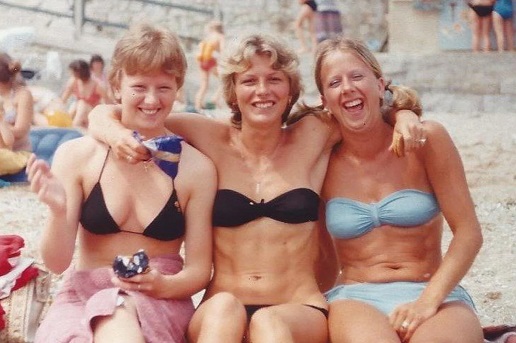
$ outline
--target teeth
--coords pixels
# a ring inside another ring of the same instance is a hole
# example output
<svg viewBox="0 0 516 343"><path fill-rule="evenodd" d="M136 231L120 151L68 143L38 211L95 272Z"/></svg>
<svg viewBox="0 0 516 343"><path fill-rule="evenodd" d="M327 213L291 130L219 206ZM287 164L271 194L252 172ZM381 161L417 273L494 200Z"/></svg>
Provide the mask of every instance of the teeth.
<svg viewBox="0 0 516 343"><path fill-rule="evenodd" d="M351 101L344 104L345 107L347 108L356 106L362 103L362 101L358 99Z"/></svg>
<svg viewBox="0 0 516 343"><path fill-rule="evenodd" d="M258 103L255 103L255 106L259 108L268 108L272 106L273 106L273 102L262 102Z"/></svg>
<svg viewBox="0 0 516 343"><path fill-rule="evenodd" d="M149 109L141 109L142 112L147 115L153 115L157 113L159 111L156 109L151 110Z"/></svg>

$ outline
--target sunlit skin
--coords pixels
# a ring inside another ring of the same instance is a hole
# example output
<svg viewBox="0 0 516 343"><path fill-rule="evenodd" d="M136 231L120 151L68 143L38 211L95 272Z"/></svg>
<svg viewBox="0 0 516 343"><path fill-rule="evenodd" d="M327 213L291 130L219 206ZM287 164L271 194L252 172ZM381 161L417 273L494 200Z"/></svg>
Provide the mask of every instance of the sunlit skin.
<svg viewBox="0 0 516 343"><path fill-rule="evenodd" d="M383 121L379 115L379 102L383 97L385 86L383 78L377 79L370 68L361 60L351 53L335 52L327 57L321 71L324 89L323 102L344 129L351 132L364 130L371 122L376 123L379 121Z"/></svg>
<svg viewBox="0 0 516 343"><path fill-rule="evenodd" d="M275 121L281 127L281 115L287 106L289 99L289 82L287 76L281 71L270 68L270 59L266 56L260 55L256 55L251 58L252 66L246 71L235 76L236 82L235 92L238 106L242 113L246 114L242 119L247 121L251 121L257 124L261 122L270 124L271 121Z"/></svg>
<svg viewBox="0 0 516 343"><path fill-rule="evenodd" d="M120 89L115 92L115 96L120 97L122 105L122 111L129 114L122 119L123 123L129 128L134 127L140 127L139 133L150 137L164 134L164 121L170 112L177 94L177 85L175 77L163 73L159 73L143 75L128 75L123 73Z"/></svg>
<svg viewBox="0 0 516 343"><path fill-rule="evenodd" d="M214 264L213 275L202 301L190 323L188 339L193 342L241 342L245 335L245 341L262 342L327 342L325 317L322 312L307 305L327 308L327 303L319 288L318 272L323 263L316 263L319 249L327 251L330 256L334 250L321 242L332 244L322 225L313 221L290 223L264 216L232 227L217 227L213 228L214 242ZM236 191L256 203L269 201L298 188L306 188L320 194L331 149L340 138L335 121L325 120L309 115L289 126L282 125L293 98L298 96L299 88L291 57L279 49L277 62L265 52L254 53L249 51L234 60L228 57L229 68L225 69L225 99L235 115L234 122L211 119L201 115L175 113L168 117L165 124L174 132L187 140L212 160L218 172L218 189ZM115 120L120 118L116 109L102 108L97 111L91 133L100 139L108 126L117 132L108 143L119 156L131 156L135 160L144 160L146 156L128 130ZM274 305L260 310L248 319L243 305L267 305ZM321 282L333 283L334 277Z"/></svg>
<svg viewBox="0 0 516 343"><path fill-rule="evenodd" d="M350 300L338 300L330 304L329 328L332 342L356 342L385 340L391 342L413 342L446 341L455 329L467 335L460 342L479 342L480 334L478 319L467 305L459 302L443 303L445 298L468 270L481 245L480 229L465 179L464 171L457 151L445 129L436 122L425 121L424 125L428 135L428 142L420 149L402 158L395 157L389 150L394 128L384 122L379 109L384 92L384 79L376 77L370 66L356 54L349 51L336 50L328 53L323 60L321 71L324 104L338 122L343 142L334 149L330 160L322 193L323 200L343 197L366 203L377 203L397 190L414 189L435 194L442 212L429 221L416 227L406 228L388 225L383 225L352 239L333 239L341 271L336 284L380 283L400 281L429 282L421 296L412 302L399 305L387 316L363 302ZM442 257L441 244L444 217L455 235L449 248ZM376 322L376 329L364 334L364 328ZM403 322L409 323L405 329L401 328Z"/></svg>

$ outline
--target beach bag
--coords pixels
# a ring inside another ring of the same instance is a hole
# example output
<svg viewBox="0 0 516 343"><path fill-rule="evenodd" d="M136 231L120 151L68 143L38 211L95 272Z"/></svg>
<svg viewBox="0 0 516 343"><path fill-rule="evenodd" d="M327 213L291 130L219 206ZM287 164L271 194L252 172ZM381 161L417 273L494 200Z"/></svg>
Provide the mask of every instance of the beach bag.
<svg viewBox="0 0 516 343"><path fill-rule="evenodd" d="M33 279L24 286L14 291L6 298L0 300L0 304L5 312L4 319L6 325L4 329L0 331L0 342L5 343L22 343L33 342L36 331L50 303L50 294L51 274L39 268L39 273L37 277Z"/></svg>
<svg viewBox="0 0 516 343"><path fill-rule="evenodd" d="M30 152L26 151L13 151L9 149L0 148L0 175L5 175L16 174L24 169L31 154Z"/></svg>

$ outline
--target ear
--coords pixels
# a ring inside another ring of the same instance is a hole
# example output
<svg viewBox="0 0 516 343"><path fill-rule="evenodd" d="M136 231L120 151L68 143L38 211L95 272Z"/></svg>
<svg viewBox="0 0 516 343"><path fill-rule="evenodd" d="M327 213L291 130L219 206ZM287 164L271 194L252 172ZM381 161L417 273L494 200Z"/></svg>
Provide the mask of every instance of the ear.
<svg viewBox="0 0 516 343"><path fill-rule="evenodd" d="M385 79L383 77L379 77L381 78L378 78L378 83L380 99L384 100L385 88Z"/></svg>
<svg viewBox="0 0 516 343"><path fill-rule="evenodd" d="M322 95L320 96L321 102L324 108L326 108L326 100L324 96Z"/></svg>
<svg viewBox="0 0 516 343"><path fill-rule="evenodd" d="M120 103L121 101L121 96L120 92L118 88L113 88L112 91L113 91L113 95L116 101Z"/></svg>

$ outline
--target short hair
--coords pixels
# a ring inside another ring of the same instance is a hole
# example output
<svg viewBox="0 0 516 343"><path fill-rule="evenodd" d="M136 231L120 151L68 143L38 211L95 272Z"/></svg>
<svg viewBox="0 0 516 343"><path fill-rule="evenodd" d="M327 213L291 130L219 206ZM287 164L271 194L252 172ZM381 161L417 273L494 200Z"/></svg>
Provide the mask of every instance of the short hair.
<svg viewBox="0 0 516 343"><path fill-rule="evenodd" d="M120 87L120 78L123 71L129 75L135 75L139 73L144 73L163 72L174 76L178 85L178 89L183 86L187 67L187 61L179 39L177 35L167 29L144 23L132 27L116 44L111 62L111 66L108 76L109 82L114 89Z"/></svg>
<svg viewBox="0 0 516 343"><path fill-rule="evenodd" d="M219 72L221 79L224 99L232 112L231 122L237 127L241 127L242 115L236 101L235 84L235 75L243 72L247 70L251 67L251 58L256 55L263 55L269 57L272 68L284 72L288 77L290 84L290 92L291 100L287 107L282 115L282 123L286 123L291 110L293 106L298 100L303 89L298 58L296 54L284 43L269 35L263 34L252 34L241 39L235 47L226 49L226 53L219 63Z"/></svg>
<svg viewBox="0 0 516 343"><path fill-rule="evenodd" d="M72 71L76 77L77 77L83 81L87 81L89 80L91 76L90 69L88 64L85 60L81 59L77 59L72 61L69 65L69 67Z"/></svg>

